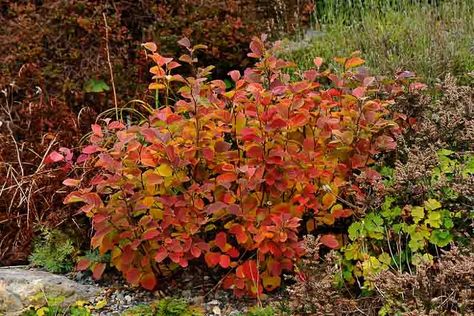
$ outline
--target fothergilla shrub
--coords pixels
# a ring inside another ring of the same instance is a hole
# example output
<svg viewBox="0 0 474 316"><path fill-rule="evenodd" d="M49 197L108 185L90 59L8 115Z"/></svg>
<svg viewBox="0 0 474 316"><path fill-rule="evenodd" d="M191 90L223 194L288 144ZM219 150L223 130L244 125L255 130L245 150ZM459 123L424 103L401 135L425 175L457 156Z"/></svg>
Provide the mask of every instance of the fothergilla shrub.
<svg viewBox="0 0 474 316"><path fill-rule="evenodd" d="M150 69L154 82L148 87L156 92L157 108L149 107L149 118L135 125L109 120L92 126L92 134L77 161L94 176L65 180L66 185L83 187L68 195L64 203L83 202L82 210L91 218L94 231L91 243L100 253L110 255L110 265L119 270L129 283L151 289L156 288L159 277L188 266L190 262L202 260L210 268L228 271L221 285L239 295L259 296L280 286L282 271L293 271L295 262L304 254L300 230L313 231L321 226L334 224L336 220L352 216L363 197L363 192L353 180L355 174L374 174L370 168L374 155L396 148L395 137L400 130L388 108L392 102L386 89L375 79L358 70L364 61L356 56L338 60L343 70L339 75L328 69L319 58L315 58L315 68L305 72L297 81L286 72L293 64L274 57L263 37L252 40L250 56L259 61L243 73L231 70L232 88L226 87L225 81L208 79L212 67L196 69L194 78L171 74L173 69L182 66L177 61L159 55L153 42L144 45L155 65ZM187 38L179 42L188 52L178 60L192 68L196 61L193 53L203 45L192 46ZM92 268L94 277L100 278L106 266L103 262L92 263L85 258L78 263L78 269ZM326 234L321 237L322 244L332 248L339 248L343 238L335 234Z"/></svg>

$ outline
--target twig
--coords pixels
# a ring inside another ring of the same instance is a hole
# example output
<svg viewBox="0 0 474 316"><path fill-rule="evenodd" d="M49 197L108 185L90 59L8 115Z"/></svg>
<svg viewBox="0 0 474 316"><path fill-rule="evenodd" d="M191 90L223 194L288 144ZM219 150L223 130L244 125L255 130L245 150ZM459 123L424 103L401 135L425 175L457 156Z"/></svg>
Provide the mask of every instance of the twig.
<svg viewBox="0 0 474 316"><path fill-rule="evenodd" d="M112 87L113 94L114 98L114 103L116 115L116 120L120 119L119 118L118 111L118 105L116 91L115 87L114 76L111 62L110 57L109 43L108 30L108 26L106 16L104 12L103 15L105 27L106 37L106 50L107 58L109 69Z"/></svg>

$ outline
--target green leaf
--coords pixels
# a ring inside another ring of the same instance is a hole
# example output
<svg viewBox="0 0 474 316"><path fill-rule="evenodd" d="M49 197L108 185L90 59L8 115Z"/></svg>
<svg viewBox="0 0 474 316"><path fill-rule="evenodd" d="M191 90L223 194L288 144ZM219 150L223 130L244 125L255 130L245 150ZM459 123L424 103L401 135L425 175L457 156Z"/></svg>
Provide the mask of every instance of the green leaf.
<svg viewBox="0 0 474 316"><path fill-rule="evenodd" d="M454 154L454 152L450 150L446 149L441 149L437 152L438 156L448 156Z"/></svg>
<svg viewBox="0 0 474 316"><path fill-rule="evenodd" d="M441 213L436 211L435 211L428 213L428 217L425 221L425 224L429 225L434 228L439 228L442 222L441 217Z"/></svg>
<svg viewBox="0 0 474 316"><path fill-rule="evenodd" d="M349 238L353 241L360 237L360 231L362 227L362 226L361 222L356 222L352 224L348 229Z"/></svg>
<svg viewBox="0 0 474 316"><path fill-rule="evenodd" d="M99 93L107 91L111 90L110 89L110 87L102 80L91 79L85 83L84 90L87 93Z"/></svg>
<svg viewBox="0 0 474 316"><path fill-rule="evenodd" d="M441 208L441 206L442 206L440 202L434 199L430 199L424 203L426 209L430 211L432 211Z"/></svg>
<svg viewBox="0 0 474 316"><path fill-rule="evenodd" d="M424 208L422 207L416 206L411 208L411 213L414 223L417 223L424 218Z"/></svg>
<svg viewBox="0 0 474 316"><path fill-rule="evenodd" d="M452 236L450 232L446 230L436 229L438 230L433 230L432 234L431 235L430 242L435 245L440 247L444 247L448 245L452 240Z"/></svg>
<svg viewBox="0 0 474 316"><path fill-rule="evenodd" d="M451 218L448 217L444 217L443 220L443 225L446 229L450 229L454 227L454 224Z"/></svg>

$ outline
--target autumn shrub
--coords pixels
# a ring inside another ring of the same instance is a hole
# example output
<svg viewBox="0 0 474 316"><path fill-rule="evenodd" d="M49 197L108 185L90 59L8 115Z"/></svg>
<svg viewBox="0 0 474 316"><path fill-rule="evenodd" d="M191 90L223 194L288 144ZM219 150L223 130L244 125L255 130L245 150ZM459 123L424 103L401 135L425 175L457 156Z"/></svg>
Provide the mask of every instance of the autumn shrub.
<svg viewBox="0 0 474 316"><path fill-rule="evenodd" d="M127 124L109 119L92 126L92 134L77 161L87 171L82 178L65 180L65 185L82 187L66 196L65 203L83 202L81 210L91 218L95 233L90 244L102 254L111 253L110 265L118 269L131 284L153 290L157 285L157 278L188 266L193 261L203 259L209 268L227 272L221 283L224 288L233 289L235 294L259 296L280 286L282 271L293 271L295 262L304 252L300 236L300 229L318 232L338 221L361 211L358 206L364 201L364 192L354 180L354 174L370 176L374 155L396 148L394 137L400 133L397 115L389 111L392 95L409 88L394 81L380 82L359 67L365 62L357 55L339 60L343 71L339 76L324 67L322 58L315 58L315 68L308 71L298 80L294 80L284 71L293 64L276 58L265 46L264 37L252 40L249 56L259 61L243 73L234 70L229 73L235 87L228 90L222 80L207 80L212 67L195 69L195 77L184 77L172 71L181 64L157 53L155 43L144 44L155 64L150 70L154 76L149 88L164 98L157 109L145 105L149 110L149 117L138 124ZM192 46L186 37L179 42L188 52L179 59L193 69L196 51L203 45ZM94 278L100 278L107 265L83 259L78 262L78 269L92 268ZM320 240L327 247L338 248L342 237L331 233L323 233ZM52 159L56 162L72 159L56 153Z"/></svg>
<svg viewBox="0 0 474 316"><path fill-rule="evenodd" d="M273 5L273 1L266 2L249 0L209 1L91 1L87 0L69 1L0 1L0 89L8 95L1 99L0 128L0 237L0 264L25 263L31 248L31 241L35 234L33 227L37 224L53 227L61 223L68 223L72 213L62 206L60 194L67 172L44 170L42 158L49 154L51 147L62 146L74 147L87 131L97 115L114 104L113 89L109 66L112 69L119 107L131 100L143 98L149 74L143 51L137 48L144 41L158 39L161 49L171 53L177 53L174 37L186 34L211 46L203 59L214 61L227 60L219 67L229 67L230 63L242 68L248 59L243 48L247 46L252 35L265 31L291 31L297 23L304 23L310 10L306 1L281 1L283 7Z"/></svg>

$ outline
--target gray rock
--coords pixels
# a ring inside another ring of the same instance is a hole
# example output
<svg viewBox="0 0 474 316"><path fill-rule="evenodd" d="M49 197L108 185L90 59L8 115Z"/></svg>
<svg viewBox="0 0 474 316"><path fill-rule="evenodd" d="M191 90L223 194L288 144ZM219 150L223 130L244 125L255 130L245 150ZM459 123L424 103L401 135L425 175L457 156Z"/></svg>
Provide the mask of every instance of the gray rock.
<svg viewBox="0 0 474 316"><path fill-rule="evenodd" d="M65 297L64 306L72 304L78 300L89 300L99 294L100 289L96 287L77 283L61 275L57 275L43 271L29 270L9 267L7 268L0 268L0 315L18 315L31 304L35 304L46 303L44 297Z"/></svg>

